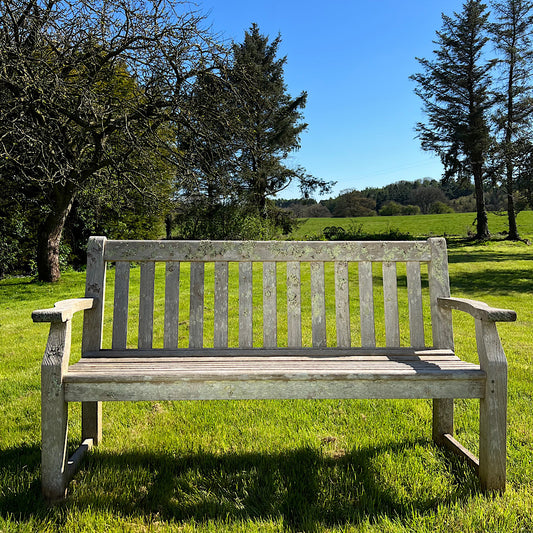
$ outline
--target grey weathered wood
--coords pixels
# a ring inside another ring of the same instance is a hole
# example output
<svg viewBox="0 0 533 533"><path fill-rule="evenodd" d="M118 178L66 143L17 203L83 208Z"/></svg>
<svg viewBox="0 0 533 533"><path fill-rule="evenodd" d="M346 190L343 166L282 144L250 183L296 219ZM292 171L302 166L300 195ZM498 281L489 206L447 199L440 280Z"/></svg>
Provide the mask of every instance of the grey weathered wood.
<svg viewBox="0 0 533 533"><path fill-rule="evenodd" d="M374 309L373 288L372 262L364 260L359 263L359 276L360 312L361 334L361 342L363 347L372 347L376 345L375 334Z"/></svg>
<svg viewBox="0 0 533 533"><path fill-rule="evenodd" d="M166 263L165 278L165 304L164 327L164 347L170 349L178 347L179 325L179 293L180 271L180 262L170 261Z"/></svg>
<svg viewBox="0 0 533 533"><path fill-rule="evenodd" d="M115 277L113 322L112 345L113 349L118 349L125 348L127 344L128 316L129 296L130 263L126 262L117 262L115 268Z"/></svg>
<svg viewBox="0 0 533 533"><path fill-rule="evenodd" d="M461 444L450 434L444 434L440 443L448 449L457 455L461 457L479 474L479 459Z"/></svg>
<svg viewBox="0 0 533 533"><path fill-rule="evenodd" d="M102 407L101 402L94 401L90 402L82 402L82 441L91 440L92 444L96 446L102 441Z"/></svg>
<svg viewBox="0 0 533 533"><path fill-rule="evenodd" d="M439 305L439 298L446 298L450 296L450 291L446 242L444 238L430 238L428 241L431 251L431 260L428 264L428 273L432 322L433 343L436 347L453 349L453 334L451 310L443 307Z"/></svg>
<svg viewBox="0 0 533 533"><path fill-rule="evenodd" d="M50 501L62 500L66 496L67 484L67 461L68 404L65 399L65 390L63 386L63 376L67 374L71 344L71 320L64 322L52 322L46 348L41 367L41 433L42 437L41 456L41 467L42 491L45 498Z"/></svg>
<svg viewBox="0 0 533 533"><path fill-rule="evenodd" d="M70 458L68 459L66 475L67 481L70 481L73 477L78 469L83 459L87 452L91 450L94 444L93 439L89 438L87 439L83 439L81 444L76 450Z"/></svg>
<svg viewBox="0 0 533 533"><path fill-rule="evenodd" d="M217 262L215 265L215 304L214 313L214 347L219 348L223 348L228 346L228 303L229 293L228 289L229 277L229 270L227 262Z"/></svg>
<svg viewBox="0 0 533 533"><path fill-rule="evenodd" d="M103 324L103 309L105 297L106 266L104 260L105 247L107 241L105 237L91 237L88 242L87 253L86 287L85 292L85 297L90 298L94 298L94 304L90 311L84 313L82 344L82 357L84 352L97 350L101 348Z"/></svg>
<svg viewBox="0 0 533 533"><path fill-rule="evenodd" d="M140 281L139 319L138 330L138 348L152 348L153 338L154 295L155 275L155 262L141 262Z"/></svg>
<svg viewBox="0 0 533 533"><path fill-rule="evenodd" d="M182 242L175 241L125 242L97 238L90 241L85 298L60 302L52 309L34 311L33 320L52 322L42 366L43 493L49 500L60 500L85 451L101 440L101 401L327 398L425 398L433 400L433 439L463 457L478 470L483 490L505 490L507 364L494 321L515 321L516 313L468 300L450 298L445 240L437 239L414 243ZM453 398L480 398L480 432L479 461L453 437ZM467 312L475 318L479 365L462 361L454 354L451 309ZM126 266L120 262L141 261L141 295L138 349L127 348L127 310L128 288ZM105 260L118 261L112 348L102 349L101 343L105 278ZM153 348L154 271L156 259L166 263L164 348ZM189 348L177 348L179 309L179 261L191 261L189 324ZM239 262L239 348L228 348L228 314L229 278L228 261ZM203 348L205 262L215 262L215 320L213 348ZM348 261L358 261L362 347L351 347ZM372 264L382 261L387 347L376 348ZM406 262L410 325L410 346L400 347L396 265L397 261ZM324 261L335 262L335 283L337 347L326 347L326 323ZM288 348L277 348L277 288L276 262L286 262ZM253 261L263 261L263 346L253 348ZM311 263L312 347L302 347L301 262ZM67 460L68 401L82 401L82 445L71 459ZM420 262L427 262L434 347L425 348ZM69 366L71 318L77 310L85 310L81 360Z"/></svg>
<svg viewBox="0 0 533 533"><path fill-rule="evenodd" d="M94 298L95 302L91 310L84 313L81 354L83 358L85 352L101 349L103 330L106 275L106 264L104 258L107 239L103 237L91 237L88 241L85 297ZM85 438L92 438L96 445L101 441L102 429L101 404L97 403L91 403L87 405L82 405L82 432Z"/></svg>
<svg viewBox="0 0 533 533"><path fill-rule="evenodd" d="M295 261L287 262L287 315L288 337L288 347L297 347L301 346L302 340L301 313L301 288L300 263Z"/></svg>
<svg viewBox="0 0 533 533"><path fill-rule="evenodd" d="M385 320L386 346L400 346L399 312L398 305L397 280L397 276L396 263L392 262L385 262L382 264L383 278L384 306Z"/></svg>
<svg viewBox="0 0 533 533"><path fill-rule="evenodd" d="M480 365L482 370L486 372L485 392L484 396L480 401L479 468L480 481L483 490L496 490L504 492L506 484L506 446L507 414L507 362L494 321L475 319L476 340Z"/></svg>
<svg viewBox="0 0 533 533"><path fill-rule="evenodd" d="M453 309L463 311L468 313L474 317L483 320L498 322L509 322L516 321L517 316L515 311L505 309L493 308L484 303L468 299L458 298L444 298L438 297L438 305L447 309Z"/></svg>
<svg viewBox="0 0 533 533"><path fill-rule="evenodd" d="M76 298L57 302L53 308L32 311L32 320L35 322L65 322L73 317L73 314L78 311L92 309L96 301L94 298Z"/></svg>
<svg viewBox="0 0 533 533"><path fill-rule="evenodd" d="M237 262L246 261L258 262L277 261L300 261L304 262L319 261L325 262L344 261L359 261L363 259L370 261L427 261L431 259L431 253L427 242L421 241L360 242L356 241L346 242L272 241L118 241L108 240L105 249L105 260L110 261L124 260L129 261L233 261Z"/></svg>
<svg viewBox="0 0 533 533"><path fill-rule="evenodd" d="M453 398L433 399L432 437L436 444L443 445L445 444L446 435L454 435L454 402Z"/></svg>
<svg viewBox="0 0 533 533"><path fill-rule="evenodd" d="M409 308L410 340L411 345L417 347L421 347L425 345L423 306L422 297L421 278L420 263L416 262L407 262L406 266Z"/></svg>
<svg viewBox="0 0 533 533"><path fill-rule="evenodd" d="M204 313L204 282L205 272L204 263L201 262L191 263L190 270L190 300L189 323L189 346L193 348L203 347Z"/></svg>
<svg viewBox="0 0 533 533"><path fill-rule="evenodd" d="M251 262L241 262L239 265L239 346L244 348L253 346L253 266Z"/></svg>
<svg viewBox="0 0 533 533"><path fill-rule="evenodd" d="M277 267L275 262L265 262L263 265L263 346L269 348L277 346Z"/></svg>
<svg viewBox="0 0 533 533"><path fill-rule="evenodd" d="M349 290L348 264L346 261L335 262L335 292L336 314L336 334L338 347L351 347L350 309Z"/></svg>
<svg viewBox="0 0 533 533"><path fill-rule="evenodd" d="M247 379L243 377L229 380L209 381L200 378L196 380L139 381L128 384L101 381L73 383L69 382L65 384L66 398L70 401L79 401L84 398L96 398L102 401L218 400L239 399L424 399L430 399L436 394L461 398L479 398L483 392L483 383L478 380L439 380L438 375L414 380L399 374L385 379L377 379L372 375L355 380L340 380L336 377L310 380L283 379Z"/></svg>
<svg viewBox="0 0 533 533"><path fill-rule="evenodd" d="M359 358L368 357L375 359L381 357L415 357L419 358L432 357L439 357L457 359L452 350L428 348L420 349L408 347L395 347L342 348L332 347L318 348L301 347L261 348L210 348L202 347L198 348L162 349L135 350L131 349L125 350L114 350L106 349L88 353L87 356L93 359L128 358L147 357L152 359L156 358L210 356L237 357L244 356L265 357L307 356L319 358L334 356L353 357Z"/></svg>
<svg viewBox="0 0 533 533"><path fill-rule="evenodd" d="M326 316L325 293L325 282L324 263L320 262L313 262L310 264L311 274L311 300L312 322L312 343L314 347L323 347L327 345L326 330Z"/></svg>

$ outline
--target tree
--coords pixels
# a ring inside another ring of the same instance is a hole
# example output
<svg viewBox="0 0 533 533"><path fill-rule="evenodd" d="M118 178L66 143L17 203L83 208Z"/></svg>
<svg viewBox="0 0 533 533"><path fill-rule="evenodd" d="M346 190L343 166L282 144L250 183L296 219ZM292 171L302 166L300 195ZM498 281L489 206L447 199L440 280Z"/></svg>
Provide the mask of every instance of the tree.
<svg viewBox="0 0 533 533"><path fill-rule="evenodd" d="M488 39L487 35L488 13L484 4L478 0L468 0L460 13L455 13L453 18L442 14L443 25L441 31L437 32L435 60L417 58L423 69L422 73L415 74L411 77L418 85L414 91L422 100L427 122L417 124L416 128L423 150L437 152L445 168L444 181L454 176L466 179L473 179L475 188L477 219L477 239L486 239L490 236L483 192L483 186L487 170L487 157L491 141L488 116L492 103L489 92L490 80L490 71L494 65L494 61L485 59L484 50Z"/></svg>
<svg viewBox="0 0 533 533"><path fill-rule="evenodd" d="M516 222L515 187L520 169L519 162L527 148L531 132L531 119L533 112L531 73L533 66L532 30L533 24L533 2L525 0L505 0L493 4L498 21L490 26L496 48L500 55L498 63L502 73L502 83L497 92L498 106L495 121L499 139L497 149L498 157L504 167L503 180L507 195L507 207L509 227L509 239L516 240L520 238Z"/></svg>
<svg viewBox="0 0 533 533"><path fill-rule="evenodd" d="M270 43L268 37L261 35L257 25L253 24L245 34L244 42L233 46L233 57L228 76L238 99L236 118L240 128L236 133L237 163L236 173L249 202L261 211L265 208L267 198L280 192L296 179L304 196L318 188L321 193L328 192L332 184L307 174L303 167L289 168L284 161L290 153L296 151L300 146L300 134L308 127L302 120L302 110L306 103L307 95L304 91L294 99L288 94L283 75L286 58L276 58L281 39L280 35Z"/></svg>
<svg viewBox="0 0 533 533"><path fill-rule="evenodd" d="M167 0L140 1L134 0L1 0L0 6L0 184L10 183L39 199L40 221L38 232L38 272L40 280L59 280L59 248L65 223L76 197L84 190L104 188L113 180L119 192L134 189L160 209L163 198L169 195L170 164L179 169L187 165L184 154L176 149L175 137L169 134L170 128L187 128L186 98L191 82L198 73L206 69L215 50L206 34L198 30L199 16L189 12L178 13Z"/></svg>

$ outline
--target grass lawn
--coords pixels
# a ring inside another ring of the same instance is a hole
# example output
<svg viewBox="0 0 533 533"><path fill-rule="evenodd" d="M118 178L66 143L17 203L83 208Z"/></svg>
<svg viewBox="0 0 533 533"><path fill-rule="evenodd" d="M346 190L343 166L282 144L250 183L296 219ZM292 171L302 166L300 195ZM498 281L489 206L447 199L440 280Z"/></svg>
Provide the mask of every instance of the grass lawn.
<svg viewBox="0 0 533 533"><path fill-rule="evenodd" d="M290 236L296 240L308 238L320 234L325 227L332 226L343 227L348 230L361 227L362 231L369 234L376 234L387 233L398 229L404 233L408 233L414 237L426 237L434 235L457 236L465 237L470 233L476 233L473 225L475 221L475 213L452 213L437 215L391 216L361 217L357 218L313 218L303 219L301 224ZM518 214L517 221L519 232L524 235L531 235L533 231L533 211L526 211ZM504 232L507 227L507 217L489 213L489 229L494 234Z"/></svg>
<svg viewBox="0 0 533 533"><path fill-rule="evenodd" d="M84 273L67 272L56 285L38 284L26 278L0 280L0 532L83 532L87 531L136 532L266 532L295 531L376 532L533 532L533 392L531 350L533 343L533 246L502 241L479 245L453 244L450 249L450 272L453 295L484 300L490 304L517 310L518 323L502 324L499 329L509 363L508 485L505 495L487 496L480 493L476 476L458 460L431 444L431 402L423 400L411 401L269 401L121 403L104 403L104 442L88 456L71 485L66 503L49 509L40 497L40 364L47 336L47 326L31 324L31 310L49 307L57 300L83 295ZM456 431L458 439L477 453L477 401L457 400ZM457 351L463 358L476 360L472 321L457 313L454 317ZM74 448L80 435L79 406L70 407L70 432ZM73 359L79 356L82 317L76 317L73 330ZM109 271L111 293L113 273Z"/></svg>

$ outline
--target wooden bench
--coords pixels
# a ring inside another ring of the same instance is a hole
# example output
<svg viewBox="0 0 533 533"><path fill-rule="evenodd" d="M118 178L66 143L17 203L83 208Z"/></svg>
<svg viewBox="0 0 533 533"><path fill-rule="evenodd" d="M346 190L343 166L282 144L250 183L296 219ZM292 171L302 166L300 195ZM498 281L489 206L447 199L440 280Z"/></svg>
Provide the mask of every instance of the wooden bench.
<svg viewBox="0 0 533 533"><path fill-rule="evenodd" d="M506 477L506 435L507 363L494 322L516 320L516 313L466 299L450 298L446 243L441 237L415 242L330 242L120 241L92 236L88 245L85 298L61 301L52 309L34 311L33 321L52 323L42 365L42 489L47 500L64 499L68 485L85 451L102 440L101 405L102 401L260 399L335 399L412 398L433 400L433 440L464 456L477 469L483 490L505 490ZM453 438L453 398L480 398L479 460ZM479 365L463 361L455 355L452 328L452 308L474 316ZM69 460L67 453L68 402L82 402L82 445ZM72 314L84 309L81 361L69 365ZM106 272L113 263L115 270L111 319L104 320ZM138 277L140 299L129 300L130 288ZM156 292L155 274L165 277L164 295ZM154 307L163 308L164 319L154 321ZM207 327L208 309L214 309L214 326Z"/></svg>

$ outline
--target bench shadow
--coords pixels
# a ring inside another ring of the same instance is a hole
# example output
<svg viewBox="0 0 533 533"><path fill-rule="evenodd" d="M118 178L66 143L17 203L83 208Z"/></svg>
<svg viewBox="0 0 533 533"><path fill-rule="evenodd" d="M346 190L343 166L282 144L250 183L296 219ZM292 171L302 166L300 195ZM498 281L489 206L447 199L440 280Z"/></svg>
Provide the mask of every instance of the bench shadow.
<svg viewBox="0 0 533 533"><path fill-rule="evenodd" d="M250 519L281 520L287 530L311 532L322 528L377 520L385 516L395 519L411 516L414 510L421 514L435 512L437 507L465 499L479 490L476 476L454 456L443 450L437 452L450 481L451 489L431 494L422 491L415 496L406 497L395 492L376 466L376 459L381 454L402 454L419 446L432 447L428 440L394 442L383 446L355 449L338 456L329 455L315 449L305 448L278 453L227 453L215 454L201 451L183 455L143 452L116 454L103 451L89 455L71 485L69 499L62 505L71 509L104 509L119 516L139 516L145 519L170 520L175 522L221 520L238 521ZM0 453L0 465L11 470L14 477L23 462L34 480L8 493L4 490L0 495L0 516L15 515L22 519L43 518L50 512L40 494L40 449L36 446L9 449ZM135 481L135 471L141 472L145 482Z"/></svg>

